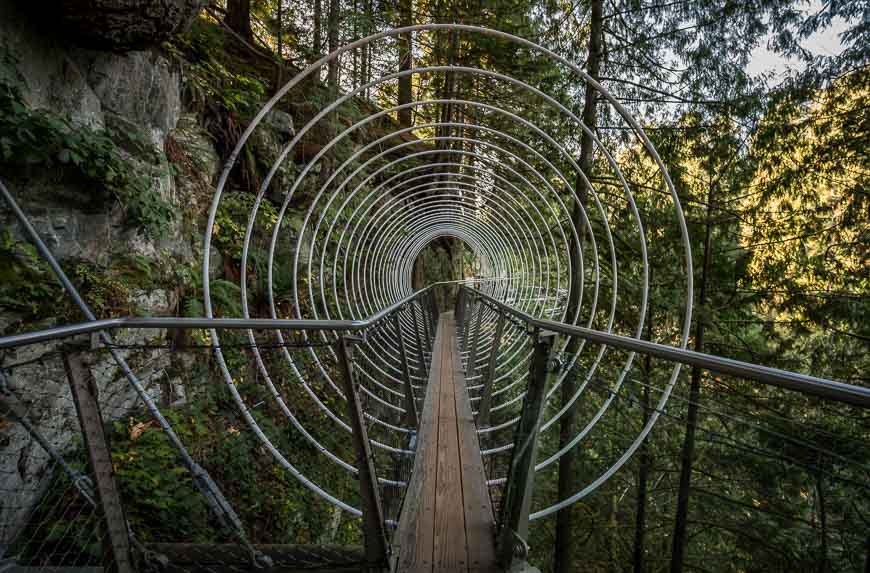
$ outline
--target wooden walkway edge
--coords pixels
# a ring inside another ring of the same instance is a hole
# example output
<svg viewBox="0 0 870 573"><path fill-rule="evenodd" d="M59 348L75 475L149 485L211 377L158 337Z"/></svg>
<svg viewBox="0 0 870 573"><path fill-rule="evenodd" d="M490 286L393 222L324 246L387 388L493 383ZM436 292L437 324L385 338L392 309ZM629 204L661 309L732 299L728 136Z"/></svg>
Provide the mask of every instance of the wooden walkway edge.
<svg viewBox="0 0 870 573"><path fill-rule="evenodd" d="M417 457L394 542L397 553L394 570L401 573L456 572L482 573L495 572L494 523L476 431L460 362L453 313L443 313L439 320L428 386L421 414Z"/></svg>

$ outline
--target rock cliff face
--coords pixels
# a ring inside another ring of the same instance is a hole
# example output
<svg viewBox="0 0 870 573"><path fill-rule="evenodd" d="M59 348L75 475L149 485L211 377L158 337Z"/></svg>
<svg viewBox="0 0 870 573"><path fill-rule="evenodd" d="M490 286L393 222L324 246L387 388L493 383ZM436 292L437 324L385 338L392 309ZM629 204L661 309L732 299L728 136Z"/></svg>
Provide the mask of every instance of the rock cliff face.
<svg viewBox="0 0 870 573"><path fill-rule="evenodd" d="M271 90L269 77L225 44L220 28L200 21L190 34L155 47L155 42L183 26L184 14L194 13L199 0L54 0L45 14L35 14L16 0L0 0L0 176L98 316L200 314L202 236L217 177L246 120ZM53 342L0 353L0 535L0 561L46 498L43 494L61 470L41 441L69 460L81 447L81 436L61 357L62 345ZM225 314L240 314L238 289L231 289L239 279L238 253L253 194L293 136L294 124L310 120L310 107L284 101L285 107L266 114L230 176L212 239L212 292L224 285ZM0 200L0 336L83 320L52 276L39 262L10 211ZM138 348L121 351L151 396L165 408L191 409L205 384L208 366L191 362L207 362L208 352L188 354L150 347L168 344L166 331L116 332L116 341ZM135 414L139 425L149 425L140 400L107 352L87 350L84 356L99 395L104 419L125 424ZM96 24L97 41L80 30L54 34L48 20L57 17L75 18L73 7L87 5L81 23L120 17L115 13L95 14L96 7L109 5L134 15L147 4L154 7L141 26L128 30L118 19L105 26L112 32L104 36ZM315 137L299 145L278 168L260 210L275 213L284 202L297 170L324 144ZM295 194L282 223L282 240L294 239L319 181L319 163ZM47 155L31 140L11 158L7 125L28 128L32 118L54 142ZM70 142L90 138L100 153L80 158L71 157ZM136 173L135 197L124 195L107 180ZM395 127L387 120L364 136L373 140ZM266 216L257 231L261 244L271 237L271 224ZM26 413L30 428L7 413L9 403ZM93 174L89 168L110 156L113 167ZM5 106L17 110L19 124L4 117ZM9 76L15 76L15 101L9 104ZM157 210L158 222L149 221L147 209ZM262 293L249 293L250 300L262 304ZM152 29L166 17L166 28ZM219 51L220 61L208 59ZM88 338L74 341L89 346ZM260 277L247 276L250 285Z"/></svg>
<svg viewBox="0 0 870 573"><path fill-rule="evenodd" d="M123 55L74 48L46 35L16 1L4 0L0 2L0 48L11 57L25 85L23 95L27 104L36 110L43 109L68 117L73 124L98 129L114 126L120 131L136 131L144 134L156 149L161 150L166 137L175 127L181 112L181 73L164 57L154 52L133 52ZM110 250L107 246L152 252L162 246L158 244L146 244L121 226L121 214L118 208L95 208L89 199L92 190L59 180L58 174L40 169L21 173L5 173L40 232L60 257L78 257L96 261ZM152 191L165 200L176 204L174 182L165 164L165 157L160 157L152 173ZM4 227L9 226L8 213L4 213ZM176 239L177 229L172 229L172 241Z"/></svg>
<svg viewBox="0 0 870 573"><path fill-rule="evenodd" d="M193 16L208 2L204 0L54 0L48 3L59 21L59 27L65 35L85 46L93 48L121 52L151 47L187 28Z"/></svg>
<svg viewBox="0 0 870 573"><path fill-rule="evenodd" d="M220 161L213 143L192 115L183 113L181 95L183 76L179 66L157 51L132 51L121 54L117 50L151 44L185 25L201 1L154 2L155 9L132 30L117 19L118 11L101 13L97 6L106 2L60 2L64 16L75 21L78 5L89 5L89 20L80 20L76 38L98 17L106 19L104 42L86 42L116 51L99 51L71 46L68 39L45 34L44 22L36 20L14 0L0 0L0 55L12 62L23 84L22 97L32 110L44 110L69 119L71 125L96 130L112 129L114 134L138 133L155 153L147 160L127 153L127 160L144 171L150 183L148 190L177 213L161 236L147 236L141 229L125 224L123 211L114 199L95 201L93 188L50 167L13 168L0 162L0 175L56 256L62 261L72 260L107 265L119 257L142 256L159 266L194 260L200 238L189 227L196 224L184 212L193 204L205 204ZM26 412L31 428L62 454L80 445L80 434L57 343L6 352L0 359L0 366L29 363L9 370L0 395L0 408L13 403ZM4 415L0 421L0 558L32 511L56 468L48 453L25 427ZM116 419L141 406L138 399L107 354L94 354L89 362L106 418ZM133 288L128 294L131 306L143 314L176 314L179 296L172 287ZM152 352L148 357L140 352L134 367L157 400L174 385L159 374L169 366L169 353ZM169 138L176 144L176 152L191 158L190 169L183 173L171 168L164 149ZM0 305L0 335L21 328L22 316ZM0 203L0 232L23 239L10 211ZM165 333L153 332L126 335L139 343ZM50 319L24 329L50 325L62 319ZM139 9L148 2L125 2Z"/></svg>

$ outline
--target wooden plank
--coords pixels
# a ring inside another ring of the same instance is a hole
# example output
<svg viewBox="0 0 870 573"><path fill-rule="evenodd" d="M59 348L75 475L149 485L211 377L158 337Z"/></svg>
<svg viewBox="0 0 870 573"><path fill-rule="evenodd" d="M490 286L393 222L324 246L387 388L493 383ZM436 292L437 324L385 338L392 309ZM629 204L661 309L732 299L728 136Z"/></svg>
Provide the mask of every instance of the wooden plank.
<svg viewBox="0 0 870 573"><path fill-rule="evenodd" d="M465 515L462 493L462 482L455 398L455 385L454 364L456 355L453 351L453 321L451 316L445 312L443 325L447 335L442 342L443 348L439 420L438 456L436 496L436 515L434 537L434 571L467 571L467 540L465 534Z"/></svg>
<svg viewBox="0 0 870 573"><path fill-rule="evenodd" d="M420 416L420 431L415 466L396 537L399 547L395 570L400 572L429 573L437 572L488 573L494 570L494 527L477 437L460 362L453 312L441 315L438 323L427 390Z"/></svg>
<svg viewBox="0 0 870 573"><path fill-rule="evenodd" d="M424 437L427 449L423 452L424 462L423 467L421 501L421 511L415 527L416 546L415 550L412 570L419 571L431 571L433 566L433 532L435 527L437 458L438 438L438 426L437 421L440 409L440 395L438 382L441 375L441 363L443 352L443 330L439 324L436 346L437 350L435 360L433 360L433 374L430 378L430 386L427 393L431 398L431 415L428 421L427 433Z"/></svg>
<svg viewBox="0 0 870 573"><path fill-rule="evenodd" d="M496 571L495 544L495 526L477 434L464 377L458 362L454 366L455 378L455 399L460 451L464 508L469 564L469 571L482 572ZM457 340L452 341L454 352L458 352Z"/></svg>
<svg viewBox="0 0 870 573"><path fill-rule="evenodd" d="M433 536L435 516L435 494L437 467L438 416L440 401L440 381L442 366L444 329L440 321L436 330L429 379L421 415L418 437L418 450L415 460L415 464L396 536L399 556L397 562L397 571L428 572L432 570L433 560Z"/></svg>

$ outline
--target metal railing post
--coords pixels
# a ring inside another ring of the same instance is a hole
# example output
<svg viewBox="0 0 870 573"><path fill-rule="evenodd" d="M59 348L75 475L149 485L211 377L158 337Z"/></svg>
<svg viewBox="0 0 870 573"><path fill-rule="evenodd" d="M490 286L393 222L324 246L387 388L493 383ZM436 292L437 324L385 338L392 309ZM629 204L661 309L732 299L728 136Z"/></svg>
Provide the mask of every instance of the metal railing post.
<svg viewBox="0 0 870 573"><path fill-rule="evenodd" d="M498 364L497 363L498 354L506 320L505 313L498 311L499 317L497 322L492 344L487 368L485 376L483 380L483 385L478 412L478 427L486 427L489 425L493 388Z"/></svg>
<svg viewBox="0 0 870 573"><path fill-rule="evenodd" d="M534 484L534 468L537 450L537 440L543 406L552 350L554 346L555 333L541 330L536 328L533 332L534 348L529 374L529 382L520 418L515 431L511 462L505 487L504 502L502 507L497 538L497 558L502 567L509 568L514 559L517 537L522 545L528 536L528 526L531 501Z"/></svg>
<svg viewBox="0 0 870 573"><path fill-rule="evenodd" d="M472 338L466 370L466 380L476 375L476 366L479 349L484 311L484 306L481 299L475 299L478 303L478 312L474 321L473 332L471 334Z"/></svg>
<svg viewBox="0 0 870 573"><path fill-rule="evenodd" d="M440 313L439 312L435 296L434 289L430 289L428 299L426 306L426 316L428 319L428 328L429 344L430 353L434 347ZM421 303L421 308L425 307Z"/></svg>
<svg viewBox="0 0 870 573"><path fill-rule="evenodd" d="M349 420L353 430L352 439L356 457L362 506L365 555L368 566L373 569L383 569L387 567L388 548L383 514L371 448L366 429L356 381L354 377L352 357L352 341L346 336L340 336L336 345L336 349L347 406Z"/></svg>
<svg viewBox="0 0 870 573"><path fill-rule="evenodd" d="M426 347L431 350L433 346L434 332L434 326L430 328L432 317L430 313L427 309L427 305L420 301L419 303L421 312L421 316L426 340Z"/></svg>
<svg viewBox="0 0 870 573"><path fill-rule="evenodd" d="M436 325L440 314L434 289L433 289L429 291L430 293L430 302L431 312L433 324L433 334L434 332L434 325Z"/></svg>
<svg viewBox="0 0 870 573"><path fill-rule="evenodd" d="M466 297L467 299L466 304L467 310L463 310L464 322L461 335L461 347L466 353L470 353L469 344L469 337L471 333L471 325L475 318L475 312L477 297L470 295ZM466 370L467 368L467 361L466 363Z"/></svg>
<svg viewBox="0 0 870 573"><path fill-rule="evenodd" d="M404 399L405 409L404 422L407 426L416 428L418 423L417 410L411 378L410 370L405 342L403 336L399 312L396 312L393 316L393 322L400 354L401 365L404 381Z"/></svg>
<svg viewBox="0 0 870 573"><path fill-rule="evenodd" d="M95 488L100 509L105 523L108 543L103 545L103 556L106 570L121 573L130 573L134 571L131 555L129 533L119 494L115 486L111 453L105 433L96 392L88 372L79 355L74 353L64 353L63 360L88 455L88 461L94 477Z"/></svg>
<svg viewBox="0 0 870 573"><path fill-rule="evenodd" d="M410 307L412 319L412 326L414 333L417 350L417 358L419 367L418 372L419 376L423 380L422 384L426 384L427 372L427 367L425 361L423 345L423 341L420 333L418 321L414 303L412 303Z"/></svg>
<svg viewBox="0 0 870 573"><path fill-rule="evenodd" d="M465 288L460 286L455 305L455 312L456 324L459 331L463 331L465 319Z"/></svg>
<svg viewBox="0 0 870 573"><path fill-rule="evenodd" d="M466 326L469 320L469 305L467 299L468 295L463 287L463 292L460 309L460 315L461 321L457 323L457 333L459 349L464 352L467 351L466 342Z"/></svg>

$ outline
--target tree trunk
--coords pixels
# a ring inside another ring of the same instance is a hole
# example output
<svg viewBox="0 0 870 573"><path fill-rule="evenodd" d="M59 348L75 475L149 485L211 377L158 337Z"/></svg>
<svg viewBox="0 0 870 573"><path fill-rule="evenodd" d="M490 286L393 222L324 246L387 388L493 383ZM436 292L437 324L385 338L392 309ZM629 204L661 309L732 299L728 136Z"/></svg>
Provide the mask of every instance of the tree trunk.
<svg viewBox="0 0 870 573"><path fill-rule="evenodd" d="M412 287L415 291L423 288L426 286L425 281L425 276L423 266L425 261L424 259L425 253L430 249L424 249L418 256L413 263L412 276Z"/></svg>
<svg viewBox="0 0 870 573"><path fill-rule="evenodd" d="M554 551L554 573L568 573L572 567L572 546L571 539L573 526L572 505L556 513L556 535ZM569 450L559 459L558 492L557 499L562 500L576 492L574 474L575 455L573 450ZM560 424L559 443L560 449L566 446L575 435L576 415L576 408L571 408L561 417ZM561 395L562 406L566 405L577 390L576 376L573 372L563 380Z"/></svg>
<svg viewBox="0 0 870 573"><path fill-rule="evenodd" d="M250 0L227 0L227 7L226 24L243 39L249 43L253 43L253 34L251 26L250 11Z"/></svg>
<svg viewBox="0 0 870 573"><path fill-rule="evenodd" d="M615 486L611 496L611 500L606 539L609 561L613 565L620 563L619 552L620 538L619 540L618 513L618 505L619 497Z"/></svg>
<svg viewBox="0 0 870 573"><path fill-rule="evenodd" d="M284 0L277 0L277 11L276 18L277 20L276 24L277 30L277 49L279 60L282 64L283 67L284 58L283 53L283 42L284 20L283 6Z"/></svg>
<svg viewBox="0 0 870 573"><path fill-rule="evenodd" d="M328 25L328 52L331 53L339 48L340 0L329 0ZM332 59L328 64L328 83L332 98L337 97L339 89L338 83L339 79L339 59Z"/></svg>
<svg viewBox="0 0 870 573"><path fill-rule="evenodd" d="M446 54L446 64L450 66L454 65L456 61L458 46L458 35L455 31L451 30L448 35ZM456 80L455 73L449 71L445 73L444 84L441 99L453 99L456 95ZM442 124L451 122L454 115L454 106L450 103L440 105L440 121ZM448 161L449 157L443 150L451 148L450 143L443 141L439 141L437 147L443 152L439 154L439 162L443 162ZM451 132L450 128L442 125L439 129L439 136L449 136ZM453 172L453 167L443 169L447 173ZM446 176L441 179L449 180L449 176Z"/></svg>
<svg viewBox="0 0 870 573"><path fill-rule="evenodd" d="M283 4L284 0L277 0L276 20L277 36L277 51L279 64L277 70L276 91L279 90L283 83L283 70L284 66L283 47L283 30L284 26L283 9Z"/></svg>
<svg viewBox="0 0 870 573"><path fill-rule="evenodd" d="M330 54L338 48L340 12L340 0L329 0L327 19L327 49ZM337 100L339 93L339 58L328 61L327 68L327 84L329 92L330 101ZM331 175L336 163L333 148L321 158L322 165L318 180L318 187L323 186ZM324 142L332 140L336 134L336 126L338 122L338 110L331 113L320 121L325 121Z"/></svg>
<svg viewBox="0 0 870 573"><path fill-rule="evenodd" d="M313 15L312 54L312 60L316 60L320 57L322 48L322 0L314 0Z"/></svg>
<svg viewBox="0 0 870 573"><path fill-rule="evenodd" d="M360 83L364 85L369 82L371 75L371 61L372 47L371 43L367 43L362 49L361 58L361 78ZM364 0L364 6L365 22L362 36L369 36L372 31L372 0ZM363 96L366 100L370 98L370 92L368 87L363 91Z"/></svg>
<svg viewBox="0 0 870 573"><path fill-rule="evenodd" d="M569 254L574 276L570 287L567 311L568 320L572 320L580 305L580 289L584 279L580 269L583 229L582 205L587 202L588 190L579 173L574 184L579 201L575 201L572 218L581 240L579 247L572 240ZM557 513L554 555L554 573L568 573L574 564L572 535L573 523L571 511L569 507ZM590 32L587 71L596 81L600 76L602 52L602 0L592 0L590 7ZM565 499L577 491L574 477L575 451L571 449L559 459L558 499ZM595 129L597 118L597 93L593 87L586 84L582 122L591 129ZM582 172L588 176L591 172L594 147L594 142L588 134L583 133L578 164ZM560 420L560 448L565 446L575 433L576 416L575 409L571 408ZM576 369L574 374L565 377L562 390L562 405L566 404L577 390ZM578 349L580 340L572 337L566 349L567 353L572 356Z"/></svg>
<svg viewBox="0 0 870 573"><path fill-rule="evenodd" d="M356 49L352 51L352 89L356 89L359 85L359 62L361 49ZM352 40L355 41L359 39L358 19L354 17L352 27ZM352 14L357 14L359 7L358 0L353 0L352 9Z"/></svg>
<svg viewBox="0 0 870 573"><path fill-rule="evenodd" d="M691 380L685 437L682 448L680 480L678 494L678 502L672 546L671 573L682 573L687 537L687 525L692 469L694 459L695 431L697 422L700 396L701 368L693 367L691 374ZM706 286L712 259L711 241L714 186L711 182L707 197L703 266L699 284L698 307L695 341L695 350L702 353L704 349Z"/></svg>
<svg viewBox="0 0 870 573"><path fill-rule="evenodd" d="M399 47L399 71L411 70L413 66L412 33L405 33L400 35L398 39ZM412 100L412 75L407 75L398 79L398 105L409 104ZM412 0L400 0L399 5L400 21L398 26L402 27L413 25L413 15ZM410 107L399 111L398 118L401 127L410 127L412 122L412 111Z"/></svg>
<svg viewBox="0 0 870 573"><path fill-rule="evenodd" d="M818 567L818 573L828 573L829 569L828 550L827 511L825 500L823 478L821 470L817 474L816 484L817 496L819 508L820 536L820 553Z"/></svg>
<svg viewBox="0 0 870 573"><path fill-rule="evenodd" d="M647 483L650 463L647 439L640 445L639 458L639 464L637 490L637 502L635 532L633 552L633 573L644 573L644 553ZM652 379L652 363L651 357L648 353L644 358L644 386L642 392L643 426L647 424L650 414L650 386ZM652 342L653 328L653 310L649 306L646 327L646 339Z"/></svg>

